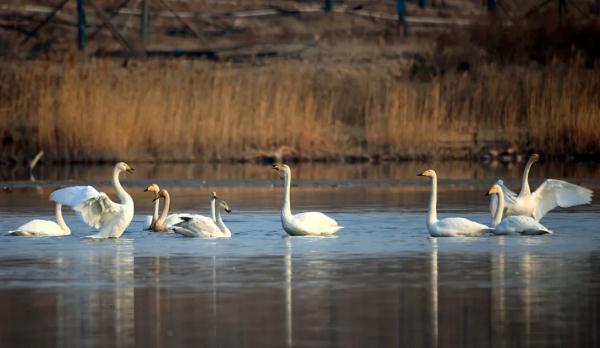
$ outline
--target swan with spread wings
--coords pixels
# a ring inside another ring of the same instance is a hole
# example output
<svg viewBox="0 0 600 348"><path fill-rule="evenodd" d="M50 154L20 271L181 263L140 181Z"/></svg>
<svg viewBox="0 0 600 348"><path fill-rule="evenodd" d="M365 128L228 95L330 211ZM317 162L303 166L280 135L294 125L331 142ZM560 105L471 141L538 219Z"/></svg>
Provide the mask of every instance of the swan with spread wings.
<svg viewBox="0 0 600 348"><path fill-rule="evenodd" d="M50 197L54 202L69 206L75 210L85 223L94 228L99 229L98 233L87 237L90 238L119 238L130 224L134 214L134 203L132 198L125 190L121 184L119 178L120 173L124 171L131 173L135 170L131 166L123 162L119 162L114 166L112 181L115 190L121 203L113 202L104 192L99 192L94 188L90 186L75 186L63 188L52 193Z"/></svg>
<svg viewBox="0 0 600 348"><path fill-rule="evenodd" d="M541 158L538 154L533 154L529 159L525 167L523 175L521 191L517 194L504 185L503 180L498 180L496 183L503 191L507 216L529 216L539 221L551 210L557 207L561 207L565 208L585 204L590 204L592 199L593 191L583 187L560 180L550 179L545 180L532 194L528 181L529 172L533 164ZM498 206L498 200L497 196L493 196L490 203L490 211L493 216Z"/></svg>

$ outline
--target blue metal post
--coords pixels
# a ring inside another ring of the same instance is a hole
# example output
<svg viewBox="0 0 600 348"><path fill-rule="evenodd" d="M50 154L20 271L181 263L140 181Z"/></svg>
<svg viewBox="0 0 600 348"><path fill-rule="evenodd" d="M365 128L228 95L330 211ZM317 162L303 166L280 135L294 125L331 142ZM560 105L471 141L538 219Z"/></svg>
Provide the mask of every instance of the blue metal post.
<svg viewBox="0 0 600 348"><path fill-rule="evenodd" d="M325 12L331 12L333 8L332 0L324 0L324 4L323 9Z"/></svg>
<svg viewBox="0 0 600 348"><path fill-rule="evenodd" d="M397 10L398 19L403 28L403 31L404 35L408 35L408 25L406 19L406 7L405 0L396 0L396 12Z"/></svg>
<svg viewBox="0 0 600 348"><path fill-rule="evenodd" d="M79 50L84 50L86 45L86 27L85 4L85 0L77 0L78 25L78 44Z"/></svg>
<svg viewBox="0 0 600 348"><path fill-rule="evenodd" d="M490 12L494 12L496 7L496 0L487 0L487 11Z"/></svg>
<svg viewBox="0 0 600 348"><path fill-rule="evenodd" d="M600 0L596 0L596 9L597 15L599 15L600 17Z"/></svg>
<svg viewBox="0 0 600 348"><path fill-rule="evenodd" d="M424 8L428 6L427 1L428 0L419 0L418 3L418 5L420 8Z"/></svg>

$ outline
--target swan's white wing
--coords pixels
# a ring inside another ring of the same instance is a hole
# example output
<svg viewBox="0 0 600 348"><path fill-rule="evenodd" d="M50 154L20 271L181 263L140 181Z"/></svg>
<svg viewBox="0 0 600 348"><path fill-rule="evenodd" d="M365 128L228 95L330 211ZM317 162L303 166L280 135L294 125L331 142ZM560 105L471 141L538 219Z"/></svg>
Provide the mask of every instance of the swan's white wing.
<svg viewBox="0 0 600 348"><path fill-rule="evenodd" d="M513 234L530 235L537 235L553 233L540 223L532 218L528 216L509 216L503 220L500 224L498 224L493 232L497 235Z"/></svg>
<svg viewBox="0 0 600 348"><path fill-rule="evenodd" d="M207 237L216 234L220 233L220 230L213 220L209 218L197 214L194 218L184 216L180 217L182 221L172 226L174 232L188 236L203 236Z"/></svg>
<svg viewBox="0 0 600 348"><path fill-rule="evenodd" d="M63 230L58 224L52 221L43 220L39 220L35 219L19 227L14 230L7 233L11 235L22 236L61 236L69 234Z"/></svg>
<svg viewBox="0 0 600 348"><path fill-rule="evenodd" d="M593 192L586 188L560 180L548 179L531 195L536 205L533 212L533 218L539 221L547 212L559 206L562 207L570 207L583 204L590 204L592 198Z"/></svg>
<svg viewBox="0 0 600 348"><path fill-rule="evenodd" d="M50 196L50 200L68 206L73 207L83 202L96 197L100 196L100 192L97 191L94 187L88 186L72 186L61 189L52 192Z"/></svg>
<svg viewBox="0 0 600 348"><path fill-rule="evenodd" d="M175 225L184 221L184 218L191 219L208 219L208 218L199 214L181 213L177 213L175 214L170 214L167 218L165 222L165 226L166 225L168 229Z"/></svg>
<svg viewBox="0 0 600 348"><path fill-rule="evenodd" d="M74 186L58 190L52 193L50 197L55 202L71 206L81 217L85 223L94 228L100 229L105 225L113 222L118 219L118 216L122 214L123 206L114 202L105 194L99 192L90 186Z"/></svg>
<svg viewBox="0 0 600 348"><path fill-rule="evenodd" d="M327 234L334 233L343 227L338 225L336 221L328 216L320 212L307 212L294 215L291 221L295 227L307 232L310 234Z"/></svg>
<svg viewBox="0 0 600 348"><path fill-rule="evenodd" d="M465 218L457 217L448 218L442 219L438 221L430 227L430 233L434 236L479 236L491 230L488 226L475 222Z"/></svg>

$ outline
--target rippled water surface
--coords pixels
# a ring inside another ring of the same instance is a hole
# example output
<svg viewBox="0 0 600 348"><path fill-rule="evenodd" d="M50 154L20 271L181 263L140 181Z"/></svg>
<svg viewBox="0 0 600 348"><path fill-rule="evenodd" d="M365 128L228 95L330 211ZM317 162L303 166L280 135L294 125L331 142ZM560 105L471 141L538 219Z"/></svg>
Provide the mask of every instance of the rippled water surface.
<svg viewBox="0 0 600 348"><path fill-rule="evenodd" d="M266 165L178 165L140 166L134 175L123 175L124 184L136 199L136 217L121 239L96 242L79 238L92 233L69 209L64 216L74 235L61 238L27 238L0 236L0 346L185 346L315 346L359 347L418 346L551 346L594 347L600 345L600 206L596 197L590 206L552 211L542 222L556 233L540 237L429 238L424 224L430 182L413 176L420 171L434 165L440 177L439 209L442 216L459 215L488 224L486 189L500 176L516 189L519 185L520 166L508 167L453 162L444 164L414 163L387 165L296 165L292 201L294 211L319 210L329 214L345 227L335 238L285 237L279 219L281 183ZM55 187L89 182L113 195L108 183L111 167L88 167L39 168L33 183L21 169L2 172L4 190L0 191L0 229L2 233L34 218L53 219L53 207L46 198ZM215 190L228 201L234 212L224 218L234 235L229 240L204 240L141 231L142 220L151 210L151 196L142 192L144 186L154 181L171 190L174 211L208 211L208 191ZM544 177L565 178L598 191L600 185L598 164L562 165L543 163L531 175L535 187Z"/></svg>

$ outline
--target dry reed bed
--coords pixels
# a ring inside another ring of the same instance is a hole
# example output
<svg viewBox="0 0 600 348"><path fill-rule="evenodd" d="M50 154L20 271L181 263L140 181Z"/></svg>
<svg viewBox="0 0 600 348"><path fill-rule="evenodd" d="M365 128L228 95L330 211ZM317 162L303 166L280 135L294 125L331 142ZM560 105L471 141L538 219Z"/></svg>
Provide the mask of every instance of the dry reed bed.
<svg viewBox="0 0 600 348"><path fill-rule="evenodd" d="M5 63L0 67L0 134L2 142L0 158L22 160L43 148L53 161L111 161L115 159L145 160L250 159L268 155L290 155L306 159L334 159L343 156L380 156L392 158L445 157L459 158L477 155L483 148L491 146L511 146L521 150L537 150L549 155L597 155L600 150L600 68L586 69L580 64L565 65L557 63L542 67L500 67L489 65L467 73L451 73L424 81L414 81L377 66L318 67L301 63L282 63L259 67L221 65L201 62L157 61L139 61L124 67L108 60L96 60L83 63L57 64L36 61Z"/></svg>

